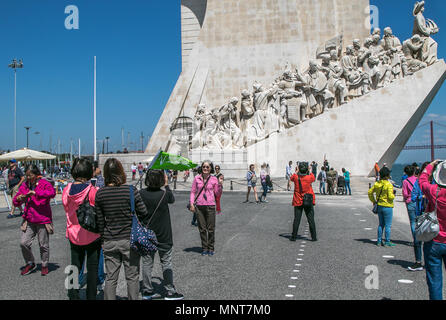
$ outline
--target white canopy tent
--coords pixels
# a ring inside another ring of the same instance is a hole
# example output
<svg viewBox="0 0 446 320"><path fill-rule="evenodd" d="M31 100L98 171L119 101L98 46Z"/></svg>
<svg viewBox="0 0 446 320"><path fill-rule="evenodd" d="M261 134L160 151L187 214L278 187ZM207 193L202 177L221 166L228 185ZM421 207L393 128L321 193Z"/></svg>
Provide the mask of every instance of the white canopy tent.
<svg viewBox="0 0 446 320"><path fill-rule="evenodd" d="M6 154L0 155L0 161L8 161L14 159L18 161L23 161L44 160L52 160L56 159L56 156L49 154L25 148L18 150Z"/></svg>

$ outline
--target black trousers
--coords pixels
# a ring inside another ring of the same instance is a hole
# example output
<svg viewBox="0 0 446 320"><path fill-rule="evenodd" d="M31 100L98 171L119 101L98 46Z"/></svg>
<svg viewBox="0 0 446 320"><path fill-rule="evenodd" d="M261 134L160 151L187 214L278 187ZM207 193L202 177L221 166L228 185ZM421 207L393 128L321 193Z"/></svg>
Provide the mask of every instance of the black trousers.
<svg viewBox="0 0 446 320"><path fill-rule="evenodd" d="M314 213L314 206L309 207L305 207L302 206L298 207L294 207L294 218L293 227L292 238L296 238L297 236L303 211L304 211L308 221L312 240L317 240L316 225L315 226Z"/></svg>
<svg viewBox="0 0 446 320"><path fill-rule="evenodd" d="M79 246L74 244L70 242L71 252L71 265L78 267L79 272L84 263L85 256L87 256L87 292L86 290L88 300L95 300L97 293L97 287L98 267L101 245L100 241L99 239L91 243L83 246ZM68 289L68 296L70 300L79 300L79 289ZM77 277L74 281L78 281Z"/></svg>
<svg viewBox="0 0 446 320"><path fill-rule="evenodd" d="M215 237L216 206L196 206L196 210L198 223L198 229L199 229L202 246L203 251L214 251Z"/></svg>

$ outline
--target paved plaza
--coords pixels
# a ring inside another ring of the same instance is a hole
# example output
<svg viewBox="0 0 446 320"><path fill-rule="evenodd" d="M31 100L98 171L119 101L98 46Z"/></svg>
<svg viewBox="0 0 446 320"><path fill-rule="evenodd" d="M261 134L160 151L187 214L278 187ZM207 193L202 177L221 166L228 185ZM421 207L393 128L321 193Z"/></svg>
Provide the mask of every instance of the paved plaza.
<svg viewBox="0 0 446 320"><path fill-rule="evenodd" d="M424 272L410 272L406 268L413 263L414 256L410 232L401 196L397 196L392 231L392 239L398 246L391 248L375 246L378 218L371 212L366 193L368 185L364 179L357 182L353 196L316 196L315 217L319 242L309 242L308 223L303 216L299 232L301 236L296 242L289 242L294 210L291 206L292 192L274 192L268 196L269 203L259 204L253 203L243 204L245 193L238 191L225 191L222 198L223 215L217 216L216 231L216 253L214 257L201 256L200 238L196 227L191 226L191 213L186 210L189 193L182 191L175 192L176 202L170 208L173 226L174 242L173 262L174 282L178 291L188 300L333 300L429 299ZM2 271L0 278L2 285L0 299L48 299L67 300L64 269L70 264L69 244L65 237L66 219L62 205L57 205L52 208L56 232L50 239L50 273L45 277L40 276L40 264L36 272L24 277L20 275L20 267L24 264L19 245L20 241L19 219L6 219L6 212L0 228L1 256L0 267ZM367 289L365 284L368 276L365 272L367 266L376 266L378 271L378 289ZM162 291L161 281L162 273L158 263L154 270L155 289ZM122 272L117 296L126 299L126 289ZM36 259L40 263L37 240L32 246ZM81 292L85 297L85 288ZM102 291L97 297L102 298Z"/></svg>

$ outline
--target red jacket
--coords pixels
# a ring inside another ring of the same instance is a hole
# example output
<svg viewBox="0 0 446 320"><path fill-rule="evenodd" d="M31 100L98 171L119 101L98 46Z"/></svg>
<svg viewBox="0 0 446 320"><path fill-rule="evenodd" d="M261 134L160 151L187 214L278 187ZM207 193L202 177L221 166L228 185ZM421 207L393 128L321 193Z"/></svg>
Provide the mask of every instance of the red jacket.
<svg viewBox="0 0 446 320"><path fill-rule="evenodd" d="M289 180L293 181L295 186L294 191L292 206L297 207L299 207L303 205L303 200L304 194L312 194L313 198L313 205L315 205L315 196L314 192L312 188L312 184L315 180L315 177L312 173L308 175L301 175L293 174ZM300 190L299 181L299 176L302 186L302 190Z"/></svg>

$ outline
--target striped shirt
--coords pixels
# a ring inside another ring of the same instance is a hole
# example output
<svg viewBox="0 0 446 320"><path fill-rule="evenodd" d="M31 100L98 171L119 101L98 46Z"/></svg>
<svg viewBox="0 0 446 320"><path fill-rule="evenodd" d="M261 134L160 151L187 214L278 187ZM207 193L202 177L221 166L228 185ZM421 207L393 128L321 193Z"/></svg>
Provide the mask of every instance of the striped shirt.
<svg viewBox="0 0 446 320"><path fill-rule="evenodd" d="M130 239L132 224L132 217L130 203L130 185L122 185L120 186L107 186L98 190L95 200L95 208L98 220L99 233L101 234L102 240L108 241L113 240L117 240ZM146 207L137 189L133 186L134 191L135 203L135 208L138 218L141 223L146 224L148 220L148 215Z"/></svg>

